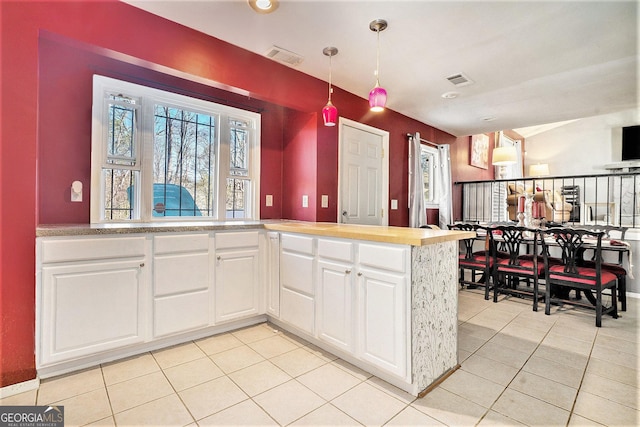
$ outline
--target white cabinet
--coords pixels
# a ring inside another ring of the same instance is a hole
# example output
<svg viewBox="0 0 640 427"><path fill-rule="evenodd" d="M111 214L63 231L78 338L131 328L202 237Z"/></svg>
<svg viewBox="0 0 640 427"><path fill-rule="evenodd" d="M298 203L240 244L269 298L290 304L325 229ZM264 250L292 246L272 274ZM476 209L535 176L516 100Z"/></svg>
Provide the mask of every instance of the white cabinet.
<svg viewBox="0 0 640 427"><path fill-rule="evenodd" d="M315 238L284 233L281 237L280 270L280 319L310 335L314 335L315 312L314 308L315 282L314 266L315 262L314 253Z"/></svg>
<svg viewBox="0 0 640 427"><path fill-rule="evenodd" d="M39 366L52 364L146 341L146 310L145 297L148 287L145 237L108 238L103 239L93 238L67 238L51 239L38 244L39 260L41 267L37 290L38 311L37 352Z"/></svg>
<svg viewBox="0 0 640 427"><path fill-rule="evenodd" d="M317 289L316 304L317 309L316 326L318 339L326 342L342 350L353 353L354 349L354 342L353 331L356 320L354 316L354 280L355 274L353 262L353 246L352 242L324 239L318 239Z"/></svg>
<svg viewBox="0 0 640 427"><path fill-rule="evenodd" d="M279 318L280 314L280 236L278 232L267 232L266 265L266 312L270 315Z"/></svg>
<svg viewBox="0 0 640 427"><path fill-rule="evenodd" d="M262 311L260 302L262 293L261 272L259 256L259 247L260 233L256 231L247 231L243 232L222 232L216 234L215 289L215 316L216 322L223 322L258 314Z"/></svg>
<svg viewBox="0 0 640 427"><path fill-rule="evenodd" d="M358 308L359 316L357 337L358 345L357 353L358 357L400 377L408 376L410 348L408 338L410 334L410 248L397 245L367 244L360 243L358 249L359 256L358 277Z"/></svg>
<svg viewBox="0 0 640 427"><path fill-rule="evenodd" d="M210 237L208 233L155 235L154 240L153 285L154 301L153 332L154 338L205 327L212 323L212 299L210 265Z"/></svg>

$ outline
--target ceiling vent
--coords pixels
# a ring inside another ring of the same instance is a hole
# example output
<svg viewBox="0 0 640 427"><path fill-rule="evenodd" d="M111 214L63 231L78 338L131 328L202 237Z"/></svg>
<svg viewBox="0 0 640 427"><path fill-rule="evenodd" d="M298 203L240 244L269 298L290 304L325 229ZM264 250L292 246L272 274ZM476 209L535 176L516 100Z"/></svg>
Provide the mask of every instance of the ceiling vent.
<svg viewBox="0 0 640 427"><path fill-rule="evenodd" d="M274 45L264 55L272 59L292 66L296 66L303 62L304 58L300 55L282 48L278 47Z"/></svg>
<svg viewBox="0 0 640 427"><path fill-rule="evenodd" d="M449 76L446 79L454 85L458 87L466 86L475 83L465 75L461 73L457 73Z"/></svg>

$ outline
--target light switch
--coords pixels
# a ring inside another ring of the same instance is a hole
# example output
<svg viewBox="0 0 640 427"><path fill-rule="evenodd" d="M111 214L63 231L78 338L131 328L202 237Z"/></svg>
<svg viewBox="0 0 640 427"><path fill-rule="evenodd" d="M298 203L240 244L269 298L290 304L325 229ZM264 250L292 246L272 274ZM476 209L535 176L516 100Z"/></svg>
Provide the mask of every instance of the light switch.
<svg viewBox="0 0 640 427"><path fill-rule="evenodd" d="M302 207L306 208L307 206L308 208L308 195L303 195L302 198Z"/></svg>
<svg viewBox="0 0 640 427"><path fill-rule="evenodd" d="M265 205L268 207L274 206L273 205L273 196L271 195L266 195Z"/></svg>
<svg viewBox="0 0 640 427"><path fill-rule="evenodd" d="M393 210L397 210L398 208L398 201L396 199L392 199L391 202L391 209Z"/></svg>
<svg viewBox="0 0 640 427"><path fill-rule="evenodd" d="M328 195L322 195L321 198L321 208L328 208Z"/></svg>

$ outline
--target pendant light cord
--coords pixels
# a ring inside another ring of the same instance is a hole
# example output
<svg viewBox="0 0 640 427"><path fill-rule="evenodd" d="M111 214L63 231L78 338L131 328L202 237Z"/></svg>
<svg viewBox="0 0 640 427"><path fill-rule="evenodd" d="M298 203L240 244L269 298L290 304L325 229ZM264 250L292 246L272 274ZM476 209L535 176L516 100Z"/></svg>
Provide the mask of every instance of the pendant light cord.
<svg viewBox="0 0 640 427"><path fill-rule="evenodd" d="M328 98L330 102L331 101L332 87L332 55L329 56L330 60L330 64L329 81L329 94Z"/></svg>
<svg viewBox="0 0 640 427"><path fill-rule="evenodd" d="M376 67L376 86L379 86L379 43L380 29L378 29L376 30L377 36L377 48Z"/></svg>

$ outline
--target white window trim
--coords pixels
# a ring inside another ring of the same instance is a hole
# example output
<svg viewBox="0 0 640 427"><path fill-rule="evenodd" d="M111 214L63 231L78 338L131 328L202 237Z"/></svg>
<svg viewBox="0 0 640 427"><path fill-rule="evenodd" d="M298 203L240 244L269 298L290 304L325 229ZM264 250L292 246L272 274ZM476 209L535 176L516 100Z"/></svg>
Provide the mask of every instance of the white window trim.
<svg viewBox="0 0 640 427"><path fill-rule="evenodd" d="M437 193L438 186L435 185L435 181L437 178L436 168L439 163L439 153L438 149L425 144L421 144L421 155L425 151L433 156L433 164L430 172L429 187L429 192L432 196L432 200L424 200L425 208L439 208L439 196Z"/></svg>
<svg viewBox="0 0 640 427"><path fill-rule="evenodd" d="M256 220L260 218L260 148L261 118L260 114L195 98L185 96L98 75L94 75L93 82L91 176L90 223L127 223L204 221L202 220L231 221ZM153 120L146 119L154 115L154 104L158 102L192 110L199 110L207 114L217 117L217 139L219 143L216 150L218 181L216 204L217 218L203 216L199 217L178 216L172 217L153 217L151 211L153 203L153 191L146 190L145 197L140 197L136 209L139 209L138 218L127 220L108 220L104 218L104 189L101 175L106 153L104 146L106 139L106 115L104 97L106 92L122 92L142 99L140 110L140 115L137 119L139 137L136 142L138 164L134 168L117 166L117 168L140 170L140 184L137 191L153 187L153 174L151 164L153 160ZM221 135L228 135L228 118L244 120L252 124L249 142L249 174L246 178L251 180L249 207L245 210L250 213L248 218L226 218L225 196L226 192L226 181L229 176L229 162L221 162L221 154L229 151L228 144L222 143Z"/></svg>

